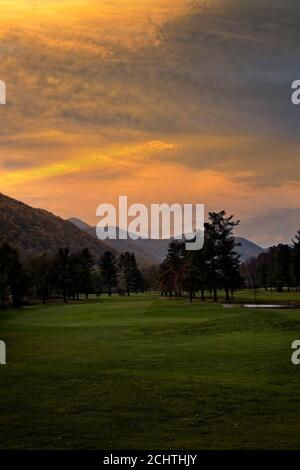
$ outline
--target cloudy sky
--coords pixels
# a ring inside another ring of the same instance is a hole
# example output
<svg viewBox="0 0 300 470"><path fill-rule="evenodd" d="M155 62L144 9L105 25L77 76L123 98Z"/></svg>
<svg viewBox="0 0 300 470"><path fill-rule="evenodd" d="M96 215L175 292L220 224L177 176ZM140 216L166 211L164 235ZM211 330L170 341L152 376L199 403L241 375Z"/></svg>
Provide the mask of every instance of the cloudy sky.
<svg viewBox="0 0 300 470"><path fill-rule="evenodd" d="M289 241L295 230L300 227L300 107L291 105L291 82L300 78L300 4L297 0L0 0L0 79L7 83L7 106L0 106L0 191L37 207L43 207L63 217L76 216L94 224L96 207L103 202L116 203L119 194L128 195L130 202L151 203L167 202L204 203L209 210L225 209L241 219L240 233L264 245L279 241Z"/></svg>

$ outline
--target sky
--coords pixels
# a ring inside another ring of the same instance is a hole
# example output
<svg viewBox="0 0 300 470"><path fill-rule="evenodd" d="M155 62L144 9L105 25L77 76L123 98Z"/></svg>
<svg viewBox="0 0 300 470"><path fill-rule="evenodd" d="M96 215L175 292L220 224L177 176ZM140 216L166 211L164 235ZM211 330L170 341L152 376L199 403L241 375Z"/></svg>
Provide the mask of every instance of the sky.
<svg viewBox="0 0 300 470"><path fill-rule="evenodd" d="M7 105L0 108L0 192L37 207L42 207L64 218L78 217L93 225L96 221L96 208L101 203L117 204L119 195L127 195L131 203L204 203L208 210L226 210L241 220L239 234L265 246L282 241L289 242L300 225L300 163L299 152L300 108L291 104L291 83L300 78L300 5L298 0L26 0L0 0L0 78L7 84Z"/></svg>

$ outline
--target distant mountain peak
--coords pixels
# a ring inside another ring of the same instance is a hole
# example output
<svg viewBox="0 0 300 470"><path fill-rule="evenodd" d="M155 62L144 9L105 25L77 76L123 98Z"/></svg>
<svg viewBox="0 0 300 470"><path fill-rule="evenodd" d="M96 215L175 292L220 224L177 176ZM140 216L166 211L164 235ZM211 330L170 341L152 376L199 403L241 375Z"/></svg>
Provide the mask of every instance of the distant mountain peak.
<svg viewBox="0 0 300 470"><path fill-rule="evenodd" d="M245 238L241 237L235 237L236 242L241 244L241 246L236 247L236 252L238 252L241 256L241 261L245 261L250 258L255 257L256 257L261 253L265 251L265 249L253 242Z"/></svg>
<svg viewBox="0 0 300 470"><path fill-rule="evenodd" d="M132 240L129 236L127 240L105 240L105 244L117 251L133 251L140 260L152 263L160 263L165 259L170 241L165 239L161 240L144 239ZM242 244L235 249L241 255L241 261L244 261L249 258L258 256L261 252L265 251L262 247L243 237L236 237L236 242ZM96 236L96 228L89 225L80 219L73 217L75 218L68 219L79 228L85 231L95 238ZM122 230L118 226L117 229L117 233Z"/></svg>

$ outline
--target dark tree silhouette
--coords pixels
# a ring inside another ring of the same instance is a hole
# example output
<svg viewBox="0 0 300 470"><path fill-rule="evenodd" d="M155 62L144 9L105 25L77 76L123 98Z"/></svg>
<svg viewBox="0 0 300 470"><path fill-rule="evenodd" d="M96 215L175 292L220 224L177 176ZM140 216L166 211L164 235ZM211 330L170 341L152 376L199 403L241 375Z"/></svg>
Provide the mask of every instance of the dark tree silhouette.
<svg viewBox="0 0 300 470"><path fill-rule="evenodd" d="M143 288L142 276L138 268L136 260L134 253L126 252L120 255L119 260L119 273L122 280L124 284L124 289L129 297L131 292L137 292Z"/></svg>
<svg viewBox="0 0 300 470"><path fill-rule="evenodd" d="M277 292L283 292L284 286L290 288L292 281L291 276L292 272L291 257L291 248L287 245L279 244L278 246L270 248L269 252L271 257L270 278L272 286L276 287Z"/></svg>
<svg viewBox="0 0 300 470"><path fill-rule="evenodd" d="M100 259L99 265L103 279L104 284L107 289L108 295L111 296L112 294L112 289L117 286L117 280L118 272L117 261L116 257L113 252L107 250Z"/></svg>
<svg viewBox="0 0 300 470"><path fill-rule="evenodd" d="M59 249L56 259L55 267L56 271L56 283L58 288L62 291L64 302L67 303L68 301L68 295L70 291L71 286L72 270L72 262L69 248L67 247Z"/></svg>
<svg viewBox="0 0 300 470"><path fill-rule="evenodd" d="M30 277L32 282L35 287L37 294L41 299L44 305L49 298L50 292L53 286L55 273L54 267L54 262L53 258L47 253L41 254L43 255L33 257L30 261Z"/></svg>
<svg viewBox="0 0 300 470"><path fill-rule="evenodd" d="M165 260L162 264L160 273L161 291L165 293L180 295L182 290L187 291L191 302L198 290L200 290L202 300L205 300L205 288L209 289L213 294L214 301L218 301L218 288L224 288L226 295L226 300L229 300L235 288L241 286L241 277L239 273L239 256L235 251L236 244L233 234L233 230L240 222L234 220L233 216L226 216L225 210L218 213L212 211L209 215L209 222L205 224L205 242L202 250L194 251L185 250L185 244L181 241L172 241L169 246L168 252Z"/></svg>
<svg viewBox="0 0 300 470"><path fill-rule="evenodd" d="M293 240L292 264L292 273L295 285L298 290L300 290L300 229L296 234Z"/></svg>
<svg viewBox="0 0 300 470"><path fill-rule="evenodd" d="M23 297L26 291L27 285L27 276L19 259L19 255L17 250L5 242L0 249L0 264L2 291L0 295L4 302L7 300L7 296L11 296L13 305L16 308L22 307Z"/></svg>
<svg viewBox="0 0 300 470"><path fill-rule="evenodd" d="M235 248L240 245L236 243L233 235L233 231L236 226L239 225L239 221L235 221L233 215L226 216L225 210L217 213L213 212L209 213L209 232L212 239L210 246L212 249L211 258L214 275L213 289L214 293L214 301L217 298L216 289L219 279L225 291L226 301L230 300L230 291L234 286L240 262L240 256L236 253Z"/></svg>
<svg viewBox="0 0 300 470"><path fill-rule="evenodd" d="M93 257L89 249L85 247L79 254L79 267L80 273L79 271L80 281L80 289L84 294L87 301L88 297L92 290L92 273L95 262Z"/></svg>
<svg viewBox="0 0 300 470"><path fill-rule="evenodd" d="M271 255L272 254L263 252L264 253L259 254L257 258L256 265L257 273L256 271L256 276L258 285L262 287L267 291L270 286L270 282L271 262Z"/></svg>

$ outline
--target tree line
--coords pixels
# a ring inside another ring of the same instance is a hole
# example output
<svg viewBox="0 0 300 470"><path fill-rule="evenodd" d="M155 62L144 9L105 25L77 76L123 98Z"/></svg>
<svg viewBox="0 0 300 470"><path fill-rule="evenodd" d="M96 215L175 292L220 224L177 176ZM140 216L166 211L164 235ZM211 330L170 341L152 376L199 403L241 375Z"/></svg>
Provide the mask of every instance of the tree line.
<svg viewBox="0 0 300 470"><path fill-rule="evenodd" d="M88 300L90 294L94 294L98 297L103 293L107 293L110 297L114 291L121 295L129 295L133 292L145 291L147 283L138 266L134 253L127 252L116 256L112 251L106 250L98 261L94 259L89 249L85 248L78 252L71 252L68 247L62 248L54 255L46 252L40 255L33 256L21 263L18 250L6 242L0 246L0 307L12 305L16 308L22 306L27 299L36 299L44 303L52 299L62 299L66 303L70 300L79 300L81 294Z"/></svg>
<svg viewBox="0 0 300 470"><path fill-rule="evenodd" d="M252 288L264 288L265 290L274 289L278 292L282 292L285 288L289 291L292 290L300 291L300 229L292 241L291 245L285 244L281 244L271 247L257 256L250 259L241 265L241 272L245 280L246 286Z"/></svg>
<svg viewBox="0 0 300 470"><path fill-rule="evenodd" d="M234 230L240 223L231 215L227 215L225 211L210 212L205 228L203 250L189 251L185 249L185 242L181 240L174 240L170 243L166 257L161 265L140 269L137 263L134 253L126 252L118 256L110 250L105 251L99 260L95 260L90 251L86 248L78 252L71 252L68 247L62 248L55 254L44 253L40 255L31 257L22 262L16 249L8 243L0 244L0 306L9 306L20 307L26 299L37 299L44 303L53 299L61 299L65 302L79 299L82 294L87 300L90 294L95 294L98 298L102 293L123 295L148 291L160 292L162 296L182 296L188 294L191 303L198 292L203 302L207 296L217 303L220 290L224 290L226 301L233 299L235 290L243 288L254 288L275 289L279 292L294 289L300 291L300 229L290 245L282 244L272 247L257 256L242 263L236 249L239 245L234 236Z"/></svg>
<svg viewBox="0 0 300 470"><path fill-rule="evenodd" d="M160 267L159 280L162 295L181 296L187 292L191 302L195 296L200 291L200 299L205 300L207 295L217 303L220 290L224 290L226 302L233 298L235 290L242 288L254 288L275 289L279 292L294 289L300 292L300 230L295 236L291 245L281 244L272 247L258 255L242 263L236 249L240 244L236 242L233 232L240 222L231 215L227 216L225 211L209 213L208 221L205 225L205 240L203 249L199 251L186 251L184 242L175 240L170 243L166 258Z"/></svg>
<svg viewBox="0 0 300 470"><path fill-rule="evenodd" d="M201 299L205 301L207 290L214 301L218 301L218 293L219 289L224 289L227 301L232 297L235 289L242 287L243 281L240 271L240 255L236 252L236 248L239 244L235 240L233 233L234 229L239 223L232 215L227 216L225 211L219 212L210 212L208 221L205 225L204 246L202 250L194 251L185 250L185 244L183 241L175 240L170 243L166 258L160 268L160 287L162 295L171 295L181 296L187 291L191 303L198 290L201 294Z"/></svg>

